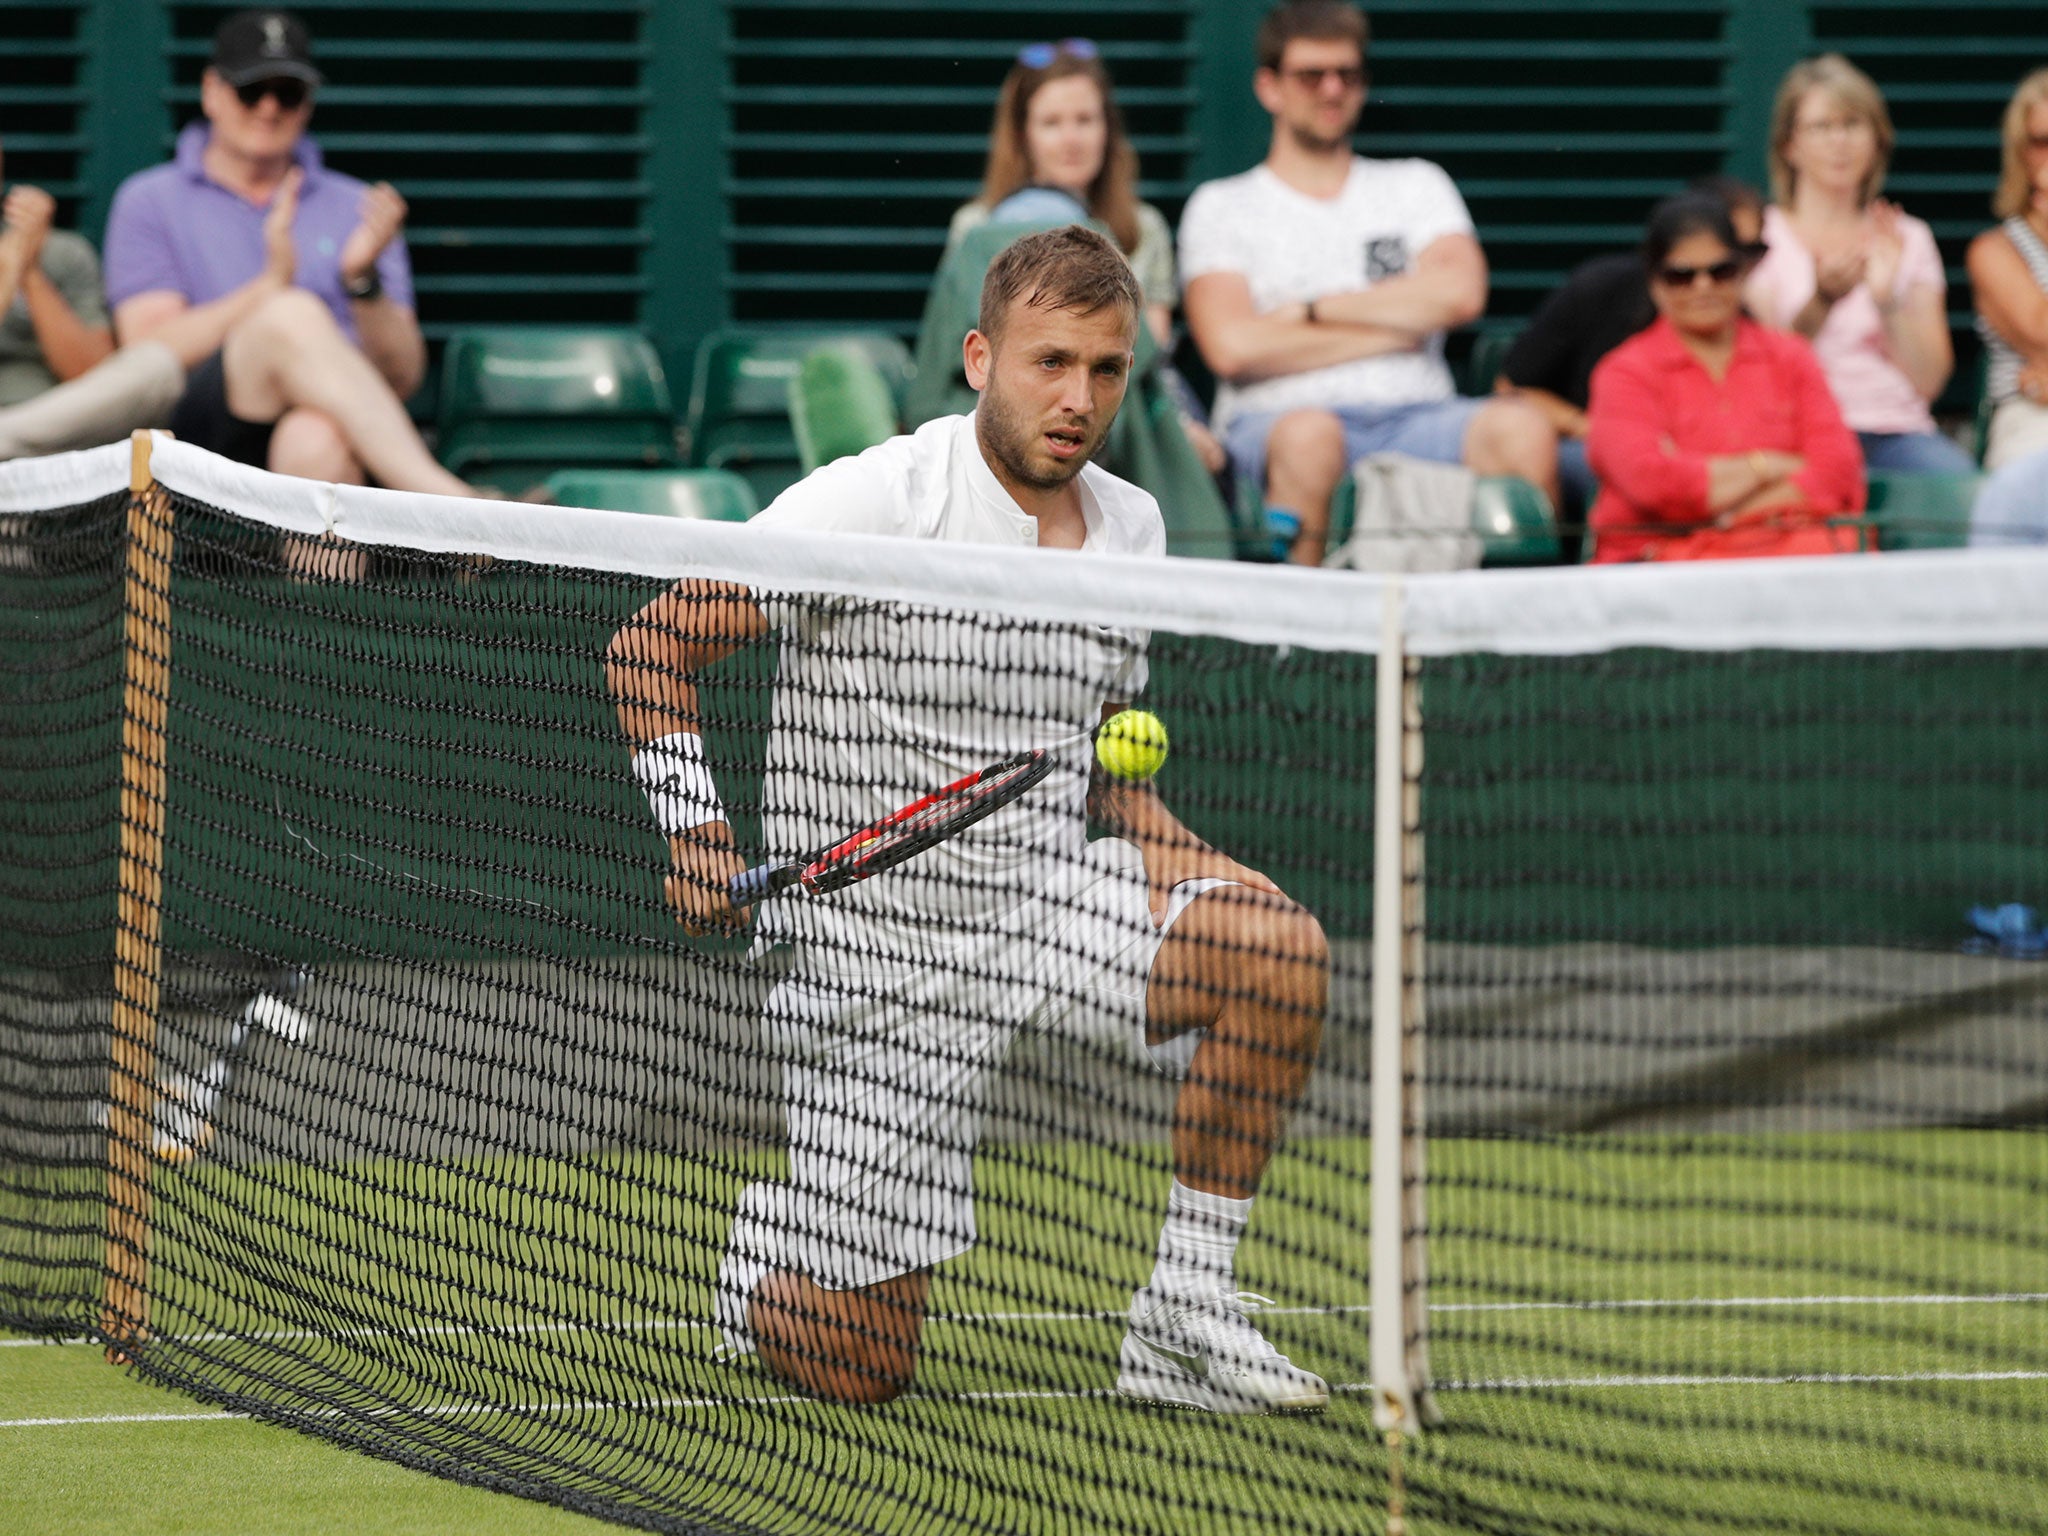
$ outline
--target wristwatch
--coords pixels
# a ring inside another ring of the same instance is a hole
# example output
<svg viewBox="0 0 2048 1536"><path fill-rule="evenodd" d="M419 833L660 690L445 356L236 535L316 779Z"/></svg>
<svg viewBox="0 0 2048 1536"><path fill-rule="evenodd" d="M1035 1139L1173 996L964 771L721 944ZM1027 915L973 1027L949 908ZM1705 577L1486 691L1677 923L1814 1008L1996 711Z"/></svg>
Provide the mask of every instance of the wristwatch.
<svg viewBox="0 0 2048 1536"><path fill-rule="evenodd" d="M344 282L344 291L351 300L365 302L374 301L382 297L383 287L378 269L373 265L358 279Z"/></svg>

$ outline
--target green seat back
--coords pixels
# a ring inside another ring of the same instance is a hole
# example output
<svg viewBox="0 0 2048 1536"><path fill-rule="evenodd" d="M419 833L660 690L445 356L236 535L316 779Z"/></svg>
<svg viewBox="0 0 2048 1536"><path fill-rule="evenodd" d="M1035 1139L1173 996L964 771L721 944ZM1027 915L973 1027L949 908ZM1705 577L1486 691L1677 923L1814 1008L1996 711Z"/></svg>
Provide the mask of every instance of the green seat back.
<svg viewBox="0 0 2048 1536"><path fill-rule="evenodd" d="M1476 397L1492 396L1506 358L1521 333L1521 325L1483 330L1477 336L1467 365L1464 393Z"/></svg>
<svg viewBox="0 0 2048 1536"><path fill-rule="evenodd" d="M574 469L557 472L546 482L557 504L572 507L612 510L662 516L744 523L759 507L748 481L733 473L715 469L674 469L643 471Z"/></svg>
<svg viewBox="0 0 2048 1536"><path fill-rule="evenodd" d="M1470 527L1482 543L1481 565L1491 567L1554 565L1563 559L1555 511L1544 491L1529 481L1507 476L1484 476L1475 478L1470 508ZM1356 481L1349 473L1341 479L1331 503L1329 547L1334 550L1351 536L1356 515Z"/></svg>
<svg viewBox="0 0 2048 1536"><path fill-rule="evenodd" d="M1869 475L1868 520L1876 527L1880 550L1902 550L1964 547L1968 542L1971 508L1984 476L1872 471Z"/></svg>
<svg viewBox="0 0 2048 1536"><path fill-rule="evenodd" d="M450 338L443 363L438 404L438 450L442 463L458 474L497 471L513 475L578 464L667 465L675 460L674 406L660 358L644 335L622 328L493 327L459 331Z"/></svg>
<svg viewBox="0 0 2048 1536"><path fill-rule="evenodd" d="M765 330L734 327L708 334L696 351L686 429L690 466L727 468L746 477L763 506L805 472L789 402L789 390L806 356L825 345L855 348L873 364L898 398L909 388L912 369L909 351L897 337L885 332L839 328Z"/></svg>
<svg viewBox="0 0 2048 1536"><path fill-rule="evenodd" d="M834 460L859 453L895 435L898 429L897 401L879 367L859 348L836 343L816 349L806 356L788 387L788 406L803 467L806 473Z"/></svg>
<svg viewBox="0 0 2048 1536"><path fill-rule="evenodd" d="M1991 422L1997 403L1992 397L1989 387L1990 349L1979 346L1978 361L1973 373L1974 389L1973 414L1973 455L1979 465L1983 464L1988 445Z"/></svg>

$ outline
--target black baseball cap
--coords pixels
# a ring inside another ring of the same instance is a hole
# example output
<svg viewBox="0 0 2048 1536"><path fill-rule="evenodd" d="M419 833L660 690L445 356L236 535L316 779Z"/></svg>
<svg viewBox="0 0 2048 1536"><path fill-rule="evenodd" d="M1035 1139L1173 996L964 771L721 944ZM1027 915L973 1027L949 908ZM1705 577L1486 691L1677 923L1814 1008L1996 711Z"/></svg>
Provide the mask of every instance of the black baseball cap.
<svg viewBox="0 0 2048 1536"><path fill-rule="evenodd" d="M312 62L310 36L302 21L289 12L271 9L254 9L238 12L223 21L216 33L211 67L230 84L237 87L262 80L296 78L313 87L323 83L323 78Z"/></svg>

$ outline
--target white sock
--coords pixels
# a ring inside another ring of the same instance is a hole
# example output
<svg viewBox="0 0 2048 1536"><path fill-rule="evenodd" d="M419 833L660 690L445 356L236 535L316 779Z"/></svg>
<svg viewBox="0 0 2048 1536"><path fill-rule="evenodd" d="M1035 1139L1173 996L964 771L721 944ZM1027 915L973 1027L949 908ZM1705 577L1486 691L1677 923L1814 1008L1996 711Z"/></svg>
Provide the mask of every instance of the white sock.
<svg viewBox="0 0 2048 1536"><path fill-rule="evenodd" d="M1210 1288L1234 1290L1234 1252L1247 1226L1252 1206L1251 1199L1234 1199L1189 1188L1176 1179L1172 1184L1150 1288L1159 1293L1180 1296L1197 1295Z"/></svg>

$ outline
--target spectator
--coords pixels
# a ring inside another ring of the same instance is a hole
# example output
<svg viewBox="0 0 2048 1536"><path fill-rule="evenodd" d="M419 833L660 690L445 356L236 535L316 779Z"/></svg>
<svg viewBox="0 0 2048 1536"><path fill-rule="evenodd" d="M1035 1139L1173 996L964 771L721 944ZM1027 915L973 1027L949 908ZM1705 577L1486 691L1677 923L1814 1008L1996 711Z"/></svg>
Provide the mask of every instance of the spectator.
<svg viewBox="0 0 2048 1536"><path fill-rule="evenodd" d="M1263 486L1269 506L1300 524L1288 558L1313 565L1323 559L1331 495L1354 461L1378 450L1466 465L1478 473L1521 475L1556 497L1556 435L1539 411L1520 399L1460 399L1443 356L1443 333L1480 315L1489 289L1486 263L1461 196L1441 168L1421 160L1372 160L1353 155L1349 141L1366 97L1366 17L1345 0L1289 0L1268 13L1258 33L1254 92L1273 122L1268 156L1251 171L1197 188L1184 213L1179 241L1186 311L1193 337L1220 382L1215 421L1235 464Z"/></svg>
<svg viewBox="0 0 2048 1536"><path fill-rule="evenodd" d="M1540 409L1559 435L1558 474L1563 500L1560 510L1574 523L1583 520L1598 490L1585 449L1586 413L1593 369L1615 347L1647 326L1657 317L1639 249L1593 257L1581 264L1542 303L1510 347L1493 386L1496 393L1517 395ZM1691 183L1691 190L1722 198L1745 255L1760 255L1764 200L1754 188L1731 176L1708 176Z"/></svg>
<svg viewBox="0 0 2048 1536"><path fill-rule="evenodd" d="M1690 192L1658 205L1648 224L1642 255L1658 317L1648 329L1621 344L1594 370L1589 417L1589 454L1602 486L1591 517L1599 562L1717 555L1815 553L1851 546L1824 519L1861 510L1864 497L1862 457L1806 342L1760 325L1742 314L1740 285L1748 264L1721 199Z"/></svg>
<svg viewBox="0 0 2048 1536"><path fill-rule="evenodd" d="M1937 428L1929 409L1954 370L1943 263L1928 225L1879 197L1896 138L1883 97L1871 79L1839 55L1830 54L1795 65L1780 86L1773 114L1769 164L1774 204L1765 214L1766 254L1753 270L1745 290L1750 311L1765 323L1807 337L1872 469L1930 473L1971 473L1972 459Z"/></svg>
<svg viewBox="0 0 2048 1536"><path fill-rule="evenodd" d="M1988 352L1987 391L1994 405L1984 456L1986 469L1994 470L2048 449L2048 68L2029 73L2016 90L2004 115L2002 171L1992 208L2003 223L1973 240L1967 256L1980 329Z"/></svg>
<svg viewBox="0 0 2048 1536"><path fill-rule="evenodd" d="M2025 457L2013 459L1989 475L1979 490L1971 509L1968 543L1973 547L2005 545L2037 545L2048 543L2048 446Z"/></svg>
<svg viewBox="0 0 2048 1536"><path fill-rule="evenodd" d="M80 235L52 227L56 203L46 191L28 184L15 184L0 209L0 411L0 460L92 446L164 419L183 385L183 370L169 352L156 346L116 359L96 252Z"/></svg>
<svg viewBox="0 0 2048 1536"><path fill-rule="evenodd" d="M994 116L981 195L955 212L948 231L948 251L970 230L992 220L1092 219L1107 229L1131 263L1145 299L1145 322L1161 349L1172 347L1172 313L1177 300L1172 232L1158 208L1137 199L1138 160L1115 101L1112 81L1093 43L1082 37L1024 47L1002 84ZM1224 449L1198 416L1199 405L1176 377L1172 382L1190 441L1212 475L1225 466Z"/></svg>
<svg viewBox="0 0 2048 1536"><path fill-rule="evenodd" d="M222 23L200 88L204 117L181 132L174 162L131 176L117 192L109 219L106 259L116 327L124 342L163 338L196 363L168 424L180 438L241 461L311 478L459 495L475 493L433 460L402 405L424 373L425 346L413 311L409 263L400 232L406 204L387 183L372 187L327 169L306 130L320 82L304 26L287 12L240 11Z"/></svg>
<svg viewBox="0 0 2048 1536"><path fill-rule="evenodd" d="M52 228L56 202L46 190L19 182L9 189L0 210L0 395L0 407L18 404L82 374L114 351L101 283L98 259L90 244L75 233Z"/></svg>

